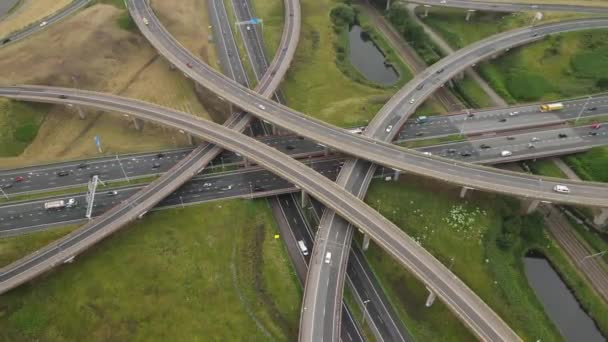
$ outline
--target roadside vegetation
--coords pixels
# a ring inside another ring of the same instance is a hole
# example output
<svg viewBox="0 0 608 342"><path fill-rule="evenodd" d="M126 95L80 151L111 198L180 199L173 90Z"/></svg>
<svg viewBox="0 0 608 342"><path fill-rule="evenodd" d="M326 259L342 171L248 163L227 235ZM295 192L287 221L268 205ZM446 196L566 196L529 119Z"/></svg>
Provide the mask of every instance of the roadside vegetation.
<svg viewBox="0 0 608 342"><path fill-rule="evenodd" d="M48 276L0 296L0 339L8 341L35 340L191 340L198 335L210 340L292 340L297 338L301 291L292 270L282 240L273 238L277 231L266 201L235 200L212 203L150 213L141 220L112 236L68 265L64 265Z"/></svg>
<svg viewBox="0 0 608 342"><path fill-rule="evenodd" d="M577 174L583 180L603 182L608 182L608 147L596 147L587 152L571 155L564 158L567 163Z"/></svg>
<svg viewBox="0 0 608 342"><path fill-rule="evenodd" d="M38 104L32 104L4 99L0 99L0 157L11 157L20 155L24 150L36 137L38 130L50 108L50 105Z"/></svg>
<svg viewBox="0 0 608 342"><path fill-rule="evenodd" d="M598 323L605 334L608 329L607 309L579 275L544 229L542 217L536 215L520 216L519 202L508 198L481 193L468 194L471 198L464 201L458 198L459 189L446 187L429 180L405 176L400 182L374 181L366 199L368 203L394 222L460 277L514 329L524 340L560 340L559 332L544 312L543 308L527 281L524 271L522 258L529 249L539 250L550 259L585 308ZM375 272L406 325L411 328L415 337L420 340L437 340L464 341L474 339L468 331L441 302L437 301L429 310L424 304L428 293L424 286L372 243L370 250L367 255ZM432 201L429 192L433 192Z"/></svg>

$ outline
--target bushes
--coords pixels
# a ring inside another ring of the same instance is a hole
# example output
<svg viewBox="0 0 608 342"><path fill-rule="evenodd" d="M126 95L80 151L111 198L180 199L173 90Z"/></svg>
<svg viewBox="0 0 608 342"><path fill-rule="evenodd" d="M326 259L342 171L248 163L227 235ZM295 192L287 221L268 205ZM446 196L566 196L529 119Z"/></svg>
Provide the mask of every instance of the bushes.
<svg viewBox="0 0 608 342"><path fill-rule="evenodd" d="M137 27L135 23L129 14L130 13L124 12L117 20L118 26L123 29L129 31L133 31L137 29Z"/></svg>
<svg viewBox="0 0 608 342"><path fill-rule="evenodd" d="M331 9L330 13L330 17L335 27L342 27L352 25L355 21L355 10L351 6L341 3L340 3Z"/></svg>
<svg viewBox="0 0 608 342"><path fill-rule="evenodd" d="M596 147L587 152L567 157L566 160L569 166L573 168L578 175L585 180L604 182L608 182L608 163L608 147Z"/></svg>
<svg viewBox="0 0 608 342"><path fill-rule="evenodd" d="M584 78L596 78L599 76L603 76L608 75L608 47L602 47L604 48L588 51L590 50L582 51L571 58L571 65L577 76Z"/></svg>
<svg viewBox="0 0 608 342"><path fill-rule="evenodd" d="M29 123L16 128L14 136L20 142L29 144L36 137L38 130L38 126L33 124Z"/></svg>

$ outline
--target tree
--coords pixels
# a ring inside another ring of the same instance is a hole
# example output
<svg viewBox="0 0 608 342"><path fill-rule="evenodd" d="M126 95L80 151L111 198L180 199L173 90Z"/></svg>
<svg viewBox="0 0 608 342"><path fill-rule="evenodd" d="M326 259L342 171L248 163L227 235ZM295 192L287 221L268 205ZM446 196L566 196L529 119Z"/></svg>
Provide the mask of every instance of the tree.
<svg viewBox="0 0 608 342"><path fill-rule="evenodd" d="M355 19L355 12L353 8L343 3L340 3L333 7L330 12L330 16L334 25L339 26L349 25L354 23Z"/></svg>
<svg viewBox="0 0 608 342"><path fill-rule="evenodd" d="M596 81L596 85L599 89L603 90L607 90L608 88L608 78L604 77L601 78L600 78Z"/></svg>

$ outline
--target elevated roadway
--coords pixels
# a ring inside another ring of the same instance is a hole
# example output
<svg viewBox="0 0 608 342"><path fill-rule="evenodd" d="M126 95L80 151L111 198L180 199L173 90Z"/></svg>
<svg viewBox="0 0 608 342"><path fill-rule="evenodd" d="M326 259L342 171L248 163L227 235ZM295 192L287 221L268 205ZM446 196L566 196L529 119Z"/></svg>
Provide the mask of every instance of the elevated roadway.
<svg viewBox="0 0 608 342"><path fill-rule="evenodd" d="M23 39L33 34L43 30L55 23L58 22L72 14L78 10L85 7L92 0L75 0L59 11L34 23L31 24L25 28L0 38L0 47L6 46ZM40 26L42 22L46 22L46 25Z"/></svg>
<svg viewBox="0 0 608 342"><path fill-rule="evenodd" d="M456 184L491 191L526 197L532 197L548 201L599 206L606 202L606 192L602 190L605 185L590 185L597 190L585 191L584 195L581 189L574 189L570 195L560 195L553 192L551 187L546 187L530 189L530 183L538 184L538 178L516 186L512 177L521 178L511 173L458 163L437 158L432 158L353 134L309 117L262 97L224 77L184 49L161 27L155 26L153 19L148 26L141 23L142 19L154 14L140 11L144 9L132 10L132 15L146 37L163 56L198 83L206 87L226 100L261 118L278 126L342 152L364 158L378 164L422 175L450 181ZM582 19L542 25L505 32L478 42L443 59L416 77L394 96L384 108L398 108L399 116L390 116L391 111L378 114L384 119L375 121L383 130L389 126L400 127L407 117L424 99L453 76L475 62L511 47L538 40L549 34L586 29L608 27L608 19ZM543 181L543 184L555 184L555 182ZM577 188L577 184L569 183L573 188ZM285 53L282 49L277 54Z"/></svg>
<svg viewBox="0 0 608 342"><path fill-rule="evenodd" d="M601 145L608 145L608 127L595 130L585 127L579 127L513 135L513 140L509 140L504 136L465 142L437 145L421 148L419 150L451 158L467 160L470 162L488 164L509 162L539 158L548 155L557 155ZM227 155L223 164L217 161L211 173L198 175L161 202L159 206L180 204L179 195L185 204L233 197L264 197L279 193L298 191L293 185L257 166L243 168L242 159L235 155ZM84 217L84 204L72 210L47 212L42 205L49 198L39 200L8 203L0 206L0 235L10 235L42 229L55 225L72 223ZM333 181L347 156L318 157L324 152L318 145L305 144L308 141L290 137L296 149L284 151L292 157L305 151L315 158L304 158L303 162ZM184 150L178 150L173 153L168 151L160 158L154 154L143 154L123 159L124 167L131 177L137 177L139 172L148 173L155 162L169 169L189 152ZM109 189L99 189L93 216L101 215L105 210L127 199L129 195L144 187L144 184L117 188L118 194L114 195ZM52 164L31 171L36 180L31 184L41 190L45 188L45 183L52 183L59 179L76 183L79 179L88 177L92 170L60 168L72 172L68 177L58 177L53 173L48 174L45 170L53 169ZM110 159L96 170L104 170L102 174L114 175L120 180L123 176L120 168L114 160ZM376 170L375 177L389 176L393 175L393 169ZM499 156L500 151L509 149L514 154L507 157ZM559 139L558 134L568 132L568 137ZM536 148L529 148L532 138L538 138L533 144ZM232 168L239 167L237 170L223 171L224 167ZM590 136L587 132L597 132L596 136ZM471 153L467 158L460 153ZM66 198L71 196L65 195L56 198ZM83 193L74 195L82 198ZM489 148L479 148L486 144Z"/></svg>
<svg viewBox="0 0 608 342"><path fill-rule="evenodd" d="M230 129L211 122L201 120L186 114L138 101L90 92L48 87L21 87L17 88L5 88L0 91L1 95L23 100L53 103L72 103L117 112L124 112L140 118L182 130L226 149L232 150L253 161L312 195L325 205L371 236L377 243L437 294L454 312L466 324L482 339L496 341L502 340L511 341L520 339L480 298L429 253L387 219L332 181L288 156L255 140ZM91 225L103 224L101 229L90 230L88 225L60 241L60 252L49 257L43 252L22 260L8 267L0 276L0 293L28 280L57 263L71 257L116 229L114 212L127 209L138 204L126 202L112 209L99 220L92 221ZM86 244L81 241L87 238L93 239ZM125 220L125 215L118 215L121 220ZM89 234L85 238L80 234Z"/></svg>

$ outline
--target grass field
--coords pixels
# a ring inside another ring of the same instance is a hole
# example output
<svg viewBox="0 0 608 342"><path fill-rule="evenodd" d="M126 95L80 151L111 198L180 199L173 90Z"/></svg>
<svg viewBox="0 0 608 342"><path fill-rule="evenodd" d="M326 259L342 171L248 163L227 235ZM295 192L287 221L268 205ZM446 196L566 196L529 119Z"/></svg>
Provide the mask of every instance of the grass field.
<svg viewBox="0 0 608 342"><path fill-rule="evenodd" d="M533 161L527 161L525 162L533 173L545 176L551 177L564 178L568 178L555 164L550 158L547 159L541 159Z"/></svg>
<svg viewBox="0 0 608 342"><path fill-rule="evenodd" d="M69 233L78 227L74 225L69 226L60 227L45 231L32 233L14 237L4 238L0 238L0 268L29 254L57 239Z"/></svg>
<svg viewBox="0 0 608 342"><path fill-rule="evenodd" d="M265 45L265 49L269 60L272 60L280 42L284 24L284 6L282 0L250 0L254 7L255 15L259 18L263 18L263 34Z"/></svg>
<svg viewBox="0 0 608 342"><path fill-rule="evenodd" d="M93 341L122 340L159 341L168 339L181 341L212 340L236 341L243 340L295 340L297 332L301 291L291 268L281 240L272 238L277 231L267 204L263 201L225 201L148 214L143 220L116 234L69 265L64 266L46 277L0 297L0 340L85 340Z"/></svg>
<svg viewBox="0 0 608 342"><path fill-rule="evenodd" d="M476 193L470 199L463 201L458 198L458 188L446 189L445 185L414 177L405 177L399 183L375 181L370 189L366 201L394 222L451 269L505 320L525 340L551 341L560 339L556 328L544 313L543 309L526 280L521 259L527 249L533 247L552 249L553 244L542 231L542 224L531 229L538 235L532 243L520 242L507 252L499 248L495 241L501 231L503 216L516 210L517 204L492 195ZM368 256L375 272L406 325L410 327L418 340L431 341L466 341L474 339L443 304L436 302L431 309L425 308L424 303L428 294L424 286L398 265L382 251L372 244ZM583 297L589 294L589 290L583 287L581 279L573 275L573 283L584 292ZM600 317L603 313L591 299L589 306L594 306L596 317ZM565 272L576 273L564 267Z"/></svg>
<svg viewBox="0 0 608 342"><path fill-rule="evenodd" d="M350 127L364 124L370 120L395 91L378 89L356 83L339 70L335 63L336 55L334 44L338 38L334 32L330 21L329 12L336 2L329 0L302 0L302 28L300 40L296 55L282 88L287 100L291 107L327 122L344 127Z"/></svg>
<svg viewBox="0 0 608 342"><path fill-rule="evenodd" d="M596 147L587 152L568 156L564 158L567 163L577 174L583 180L603 182L608 182L608 147Z"/></svg>
<svg viewBox="0 0 608 342"><path fill-rule="evenodd" d="M172 70L138 32L120 29L116 20L127 12L111 5L96 4L28 39L4 48L0 52L0 78L0 84L45 84L97 90L142 99L187 112L205 118L209 116L196 97L191 81L183 77L179 71ZM71 159L97 155L93 137L100 135L105 154L133 151L141 151L185 145L187 140L181 133L146 123L142 132L135 132L132 124L120 115L103 115L97 111L84 109L88 114L86 120L80 120L72 109L56 106L30 115L38 122L42 122L37 135L20 156L0 159L3 168L62 159ZM162 1L155 5L156 12L182 44L210 63L215 64L215 52L206 40L200 40L200 34L208 29L204 0L188 0L173 6ZM9 127L0 118L0 132L10 131ZM46 44L50 40L57 48L49 49ZM19 152L7 143L11 150ZM20 145L13 141L12 145Z"/></svg>

